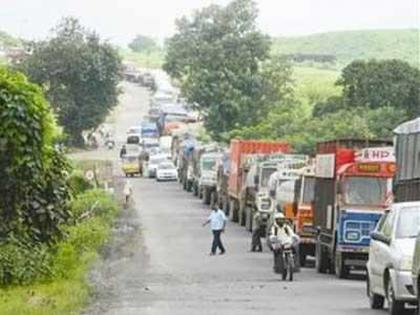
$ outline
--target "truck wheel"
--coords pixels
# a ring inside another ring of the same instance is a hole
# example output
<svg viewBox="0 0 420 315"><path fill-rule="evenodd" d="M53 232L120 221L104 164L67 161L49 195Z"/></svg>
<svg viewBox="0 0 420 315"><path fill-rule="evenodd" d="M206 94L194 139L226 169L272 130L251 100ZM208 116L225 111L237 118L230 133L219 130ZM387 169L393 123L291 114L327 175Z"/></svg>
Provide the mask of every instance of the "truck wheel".
<svg viewBox="0 0 420 315"><path fill-rule="evenodd" d="M225 213L225 214L229 216L230 210L229 203L227 199L223 197L222 198L222 207Z"/></svg>
<svg viewBox="0 0 420 315"><path fill-rule="evenodd" d="M230 199L232 200L229 200L229 219L233 222L238 222L238 210L236 206L237 202L233 199Z"/></svg>
<svg viewBox="0 0 420 315"><path fill-rule="evenodd" d="M246 220L246 216L244 207L239 207L239 223L241 226L245 226Z"/></svg>
<svg viewBox="0 0 420 315"><path fill-rule="evenodd" d="M300 251L299 260L300 267L304 267L306 266L307 256L305 252L304 251Z"/></svg>
<svg viewBox="0 0 420 315"><path fill-rule="evenodd" d="M199 192L198 185L194 184L193 189L193 194L194 196L198 196L199 194Z"/></svg>
<svg viewBox="0 0 420 315"><path fill-rule="evenodd" d="M210 205L211 207L216 206L218 206L217 198L217 194L216 191L212 191L210 194Z"/></svg>
<svg viewBox="0 0 420 315"><path fill-rule="evenodd" d="M316 269L318 273L326 273L327 269L327 258L325 253L326 252L322 250L322 246L321 245L317 243L316 246Z"/></svg>
<svg viewBox="0 0 420 315"><path fill-rule="evenodd" d="M337 277L341 279L345 279L348 278L349 273L349 269L345 264L342 253L336 253L335 258L335 273Z"/></svg>
<svg viewBox="0 0 420 315"><path fill-rule="evenodd" d="M210 205L211 199L210 200L211 196L209 190L210 189L204 188L203 191L203 203L207 205Z"/></svg>
<svg viewBox="0 0 420 315"><path fill-rule="evenodd" d="M188 181L187 180L186 190L187 192L191 192L192 190L192 184L193 186L192 182Z"/></svg>

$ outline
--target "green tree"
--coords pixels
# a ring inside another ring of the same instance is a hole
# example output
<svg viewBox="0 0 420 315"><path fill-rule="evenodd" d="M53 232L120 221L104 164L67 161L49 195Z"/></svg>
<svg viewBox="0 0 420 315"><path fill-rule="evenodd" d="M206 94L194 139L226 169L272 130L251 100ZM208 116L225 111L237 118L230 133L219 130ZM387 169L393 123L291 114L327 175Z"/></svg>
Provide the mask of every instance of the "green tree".
<svg viewBox="0 0 420 315"><path fill-rule="evenodd" d="M159 46L158 45L154 39L147 36L141 35L137 35L131 42L128 46L129 46L129 48L135 52L140 53L151 53L151 52L159 50Z"/></svg>
<svg viewBox="0 0 420 315"><path fill-rule="evenodd" d="M60 123L70 137L72 144L77 145L83 145L81 134L83 130L94 128L103 122L110 110L117 104L119 91L118 86L120 79L121 60L117 52L110 44L101 41L98 35L83 28L77 19L71 18L65 18L59 24L54 31L53 37L47 41L34 43L34 51L17 68L27 74L30 79L43 87L50 102L53 106Z"/></svg>
<svg viewBox="0 0 420 315"><path fill-rule="evenodd" d="M343 88L343 105L347 108L351 108L355 106L363 106L371 109L375 109L387 106L406 111L412 117L420 115L420 70L411 66L407 63L399 60L388 60L380 61L372 60L370 61L354 61L344 69L340 78L337 84Z"/></svg>
<svg viewBox="0 0 420 315"><path fill-rule="evenodd" d="M225 7L212 5L196 12L191 18L183 17L177 21L177 32L168 42L164 68L172 77L180 81L183 92L191 103L195 103L205 116L205 126L214 138L220 138L232 130L244 125L252 125L259 122L262 116L266 114L269 105L264 94L265 89L265 79L260 65L269 58L270 42L269 38L258 31L256 27L257 8L254 2L250 0L235 0Z"/></svg>
<svg viewBox="0 0 420 315"><path fill-rule="evenodd" d="M55 138L59 135L52 112L40 88L28 82L26 78L22 75L0 68L0 242L10 237L15 237L45 241L50 241L56 236L60 234L60 226L70 218L67 205L70 197L68 192L67 179L67 171L69 166L63 154L53 148Z"/></svg>

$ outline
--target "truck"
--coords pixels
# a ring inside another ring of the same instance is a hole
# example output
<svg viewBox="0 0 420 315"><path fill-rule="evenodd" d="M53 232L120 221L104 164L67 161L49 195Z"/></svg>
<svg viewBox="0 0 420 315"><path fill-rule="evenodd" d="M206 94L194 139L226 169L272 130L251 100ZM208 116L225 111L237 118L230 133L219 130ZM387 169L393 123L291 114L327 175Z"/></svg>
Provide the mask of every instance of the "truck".
<svg viewBox="0 0 420 315"><path fill-rule="evenodd" d="M290 149L288 143L284 141L240 140L235 139L231 141L230 148L230 168L228 185L229 203L229 218L234 222L238 222L244 227L246 223L246 207L244 195L247 168L245 167L247 162L245 158L251 154L263 154L284 153L288 153Z"/></svg>
<svg viewBox="0 0 420 315"><path fill-rule="evenodd" d="M184 190L190 191L192 188L193 179L192 174L192 154L197 144L195 138L189 137L181 142L179 146L179 151L177 160L178 170L178 176L179 180L182 185Z"/></svg>
<svg viewBox="0 0 420 315"><path fill-rule="evenodd" d="M202 155L199 161L200 169L199 184L199 191L202 196L203 203L212 206L217 204L217 167L219 162L222 158L222 153L216 150L217 151L207 152Z"/></svg>
<svg viewBox="0 0 420 315"><path fill-rule="evenodd" d="M195 196L199 196L201 198L203 197L202 192L200 188L200 181L202 165L200 162L202 155L206 153L217 152L219 147L215 144L206 144L208 145L200 144L202 145L197 145L192 153L191 163L192 171L192 178L193 176L192 183L192 189L193 193Z"/></svg>
<svg viewBox="0 0 420 315"><path fill-rule="evenodd" d="M330 272L336 274L340 278L347 278L352 269L365 269L368 255L370 240L370 234L386 209L392 201L392 180L395 170L392 141L379 140L340 139L318 143L315 167L315 185L314 224L317 231L317 236L315 248L316 256L316 270L320 273Z"/></svg>
<svg viewBox="0 0 420 315"><path fill-rule="evenodd" d="M416 119L405 123L399 126L394 130L395 136L395 142L396 158L398 167L398 171L395 178L394 188L395 198L396 202L420 201L420 118Z"/></svg>
<svg viewBox="0 0 420 315"><path fill-rule="evenodd" d="M229 180L230 162L230 151L227 149L222 152L222 156L220 160L218 160L217 169L217 183L216 185L217 201L219 208L223 210L227 216L229 213L229 199L228 184Z"/></svg>
<svg viewBox="0 0 420 315"><path fill-rule="evenodd" d="M315 248L316 232L313 221L314 211L315 187L315 164L309 163L310 164L301 170L299 177L295 184L295 191L294 195L295 199L294 208L294 225L295 231L300 238L300 252L299 256L300 260L300 266L302 267L306 266L307 256L315 256Z"/></svg>

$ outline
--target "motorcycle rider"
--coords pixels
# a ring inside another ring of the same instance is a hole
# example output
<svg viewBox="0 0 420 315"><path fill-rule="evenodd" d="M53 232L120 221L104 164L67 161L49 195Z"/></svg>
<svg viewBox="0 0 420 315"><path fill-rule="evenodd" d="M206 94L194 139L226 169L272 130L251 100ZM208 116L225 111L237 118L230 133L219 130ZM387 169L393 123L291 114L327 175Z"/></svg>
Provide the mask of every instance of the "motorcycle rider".
<svg viewBox="0 0 420 315"><path fill-rule="evenodd" d="M274 221L270 231L270 240L272 237L276 237L278 241L282 244L286 244L288 243L292 244L293 252L294 250L295 255L298 255L298 248L299 238L294 232L290 224L282 212L278 212L274 214ZM274 260L274 264L273 268L275 273L282 273L283 269L282 249L281 248L277 250L273 250Z"/></svg>

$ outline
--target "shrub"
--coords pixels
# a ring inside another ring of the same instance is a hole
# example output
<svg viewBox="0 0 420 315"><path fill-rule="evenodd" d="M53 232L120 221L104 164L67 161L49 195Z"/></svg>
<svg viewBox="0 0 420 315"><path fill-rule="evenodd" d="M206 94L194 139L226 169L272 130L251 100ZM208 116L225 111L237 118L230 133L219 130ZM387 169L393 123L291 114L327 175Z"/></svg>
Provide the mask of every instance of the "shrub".
<svg viewBox="0 0 420 315"><path fill-rule="evenodd" d="M91 181L87 180L82 171L78 170L74 170L70 176L68 182L68 183L73 194L74 195L76 196L87 191L88 190L93 188L93 185L89 182Z"/></svg>
<svg viewBox="0 0 420 315"><path fill-rule="evenodd" d="M80 218L83 214L89 211L96 216L103 218L108 221L112 220L116 213L118 209L118 205L112 196L104 191L99 189L92 189L94 190L89 190L84 193L79 195L78 198L73 201L71 205L71 211L73 215L76 220Z"/></svg>
<svg viewBox="0 0 420 315"><path fill-rule="evenodd" d="M0 285L23 284L28 284L37 279L42 279L50 274L51 258L51 254L48 246L41 243L33 243L29 241L20 241L14 238L10 238L8 242L0 245Z"/></svg>

